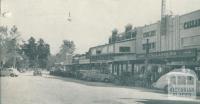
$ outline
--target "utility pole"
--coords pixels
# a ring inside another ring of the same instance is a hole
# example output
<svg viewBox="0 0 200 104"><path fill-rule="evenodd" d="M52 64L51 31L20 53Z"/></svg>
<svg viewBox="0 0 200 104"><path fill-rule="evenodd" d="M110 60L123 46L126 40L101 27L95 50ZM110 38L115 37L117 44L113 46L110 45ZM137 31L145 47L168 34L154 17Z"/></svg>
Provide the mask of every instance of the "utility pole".
<svg viewBox="0 0 200 104"><path fill-rule="evenodd" d="M161 19L165 17L166 13L166 0L162 0L161 11Z"/></svg>
<svg viewBox="0 0 200 104"><path fill-rule="evenodd" d="M145 68L147 71L148 67L148 60L149 48L149 39L146 40L146 45L145 50L146 48L145 61Z"/></svg>
<svg viewBox="0 0 200 104"><path fill-rule="evenodd" d="M145 47L146 51L145 58L145 63L144 61L145 65L145 72L144 70L145 74L144 74L146 78L146 82L147 80L148 82L145 83L149 84L148 74L147 75L148 71L148 61L149 47L149 39L147 39L146 42L146 46Z"/></svg>
<svg viewBox="0 0 200 104"><path fill-rule="evenodd" d="M161 21L160 34L162 35L166 35L166 21L167 23L166 18L166 14L167 16L166 9L166 0L162 0L161 13Z"/></svg>

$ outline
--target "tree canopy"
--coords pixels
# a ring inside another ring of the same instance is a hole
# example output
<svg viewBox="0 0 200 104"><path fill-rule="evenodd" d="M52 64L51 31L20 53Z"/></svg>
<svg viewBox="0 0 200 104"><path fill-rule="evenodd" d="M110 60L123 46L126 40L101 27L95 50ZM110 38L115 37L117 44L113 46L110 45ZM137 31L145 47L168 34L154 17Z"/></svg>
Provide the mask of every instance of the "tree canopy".
<svg viewBox="0 0 200 104"><path fill-rule="evenodd" d="M67 40L63 40L63 42L61 46L60 47L60 51L55 55L56 59L56 63L63 63L61 62L66 63L66 62L69 63L72 61L72 56L75 50L75 45L73 41Z"/></svg>
<svg viewBox="0 0 200 104"><path fill-rule="evenodd" d="M14 66L15 66L16 61L17 59L21 59L21 57L17 51L19 50L19 46L20 34L18 31L17 27L15 25L10 29L6 28L8 27L1 26L0 29L0 59L1 67L3 67L3 65Z"/></svg>
<svg viewBox="0 0 200 104"><path fill-rule="evenodd" d="M14 25L13 27L9 29L9 28L2 26L0 26L0 66L3 67L14 67L16 66L17 68L22 67L35 67L46 68L48 60L48 58L50 54L50 45L46 43L43 39L39 39L38 42L34 37L30 37L27 41L22 41L22 43L20 43L21 39L20 37L20 33L18 30L18 28Z"/></svg>
<svg viewBox="0 0 200 104"><path fill-rule="evenodd" d="M48 57L50 54L50 48L49 44L45 43L43 39L39 39L36 43L36 39L34 37L30 37L28 40L28 43L25 43L21 46L24 54L28 57L29 61L29 66L31 67L35 67L46 68L47 63L48 59Z"/></svg>

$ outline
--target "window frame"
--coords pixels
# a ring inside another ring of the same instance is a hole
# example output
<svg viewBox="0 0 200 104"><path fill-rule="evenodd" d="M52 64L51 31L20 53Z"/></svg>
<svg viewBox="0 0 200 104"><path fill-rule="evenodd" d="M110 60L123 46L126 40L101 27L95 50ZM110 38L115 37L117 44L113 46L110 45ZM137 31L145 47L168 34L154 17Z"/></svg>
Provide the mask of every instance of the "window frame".
<svg viewBox="0 0 200 104"><path fill-rule="evenodd" d="M121 47L119 47L119 52L130 52L131 51L131 47L123 46ZM122 49L123 47L124 49ZM125 48L126 48L127 49L125 49Z"/></svg>

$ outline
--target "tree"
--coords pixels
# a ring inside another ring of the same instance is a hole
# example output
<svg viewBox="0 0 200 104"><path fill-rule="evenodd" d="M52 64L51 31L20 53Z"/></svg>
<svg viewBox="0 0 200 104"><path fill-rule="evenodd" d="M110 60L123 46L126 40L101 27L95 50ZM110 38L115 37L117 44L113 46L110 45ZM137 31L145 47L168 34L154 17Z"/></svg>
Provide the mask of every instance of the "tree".
<svg viewBox="0 0 200 104"><path fill-rule="evenodd" d="M5 52L6 51L5 48L6 50L5 45L5 37L7 34L7 28L6 28L2 26L1 28L0 26L0 57L1 67L3 65Z"/></svg>
<svg viewBox="0 0 200 104"><path fill-rule="evenodd" d="M28 58L29 60L29 66L32 67L46 68L48 59L48 57L50 54L50 48L49 44L45 43L43 39L39 39L37 42L37 44L35 38L31 37L30 38L28 41L28 43L23 42L25 43L21 46L23 50L23 51Z"/></svg>
<svg viewBox="0 0 200 104"><path fill-rule="evenodd" d="M0 29L0 59L1 67L3 67L3 66L6 61L7 52L7 48L6 44L8 33L8 29L5 27L1 26Z"/></svg>
<svg viewBox="0 0 200 104"><path fill-rule="evenodd" d="M73 41L67 40L63 40L63 44L61 45L59 53L57 54L56 55L57 59L56 57L57 60L56 60L58 63L63 62L67 62L68 63L69 61L69 64L72 59L71 58L75 50L75 45Z"/></svg>
<svg viewBox="0 0 200 104"><path fill-rule="evenodd" d="M48 58L47 65L47 69L51 69L51 67L53 67L56 62L57 58L56 55L49 55Z"/></svg>
<svg viewBox="0 0 200 104"><path fill-rule="evenodd" d="M45 43L43 39L38 39L40 40L36 42L35 38L34 37L30 37L30 38L27 42L25 41L20 45L19 46L20 34L18 31L18 29L15 25L10 29L9 29L6 27L1 26L0 29L0 68L4 66L9 67L13 66L13 67L17 66L18 67L27 67L27 66L31 67L35 67L46 68L49 55L50 55L50 48L49 44Z"/></svg>
<svg viewBox="0 0 200 104"><path fill-rule="evenodd" d="M37 44L37 58L38 64L40 68L46 68L48 59L48 57L50 54L50 49L49 44L46 44L43 39L39 39L38 43Z"/></svg>
<svg viewBox="0 0 200 104"><path fill-rule="evenodd" d="M65 40L63 40L63 45L62 43L60 53L67 54L65 53L73 54L75 50L75 45L73 41Z"/></svg>
<svg viewBox="0 0 200 104"><path fill-rule="evenodd" d="M22 46L22 50L23 49L25 54L29 59L29 66L32 67L36 66L37 62L36 64L37 54L37 46L36 48L37 45L35 41L35 38L34 37L30 37L27 44L24 44L24 46Z"/></svg>
<svg viewBox="0 0 200 104"><path fill-rule="evenodd" d="M21 58L20 54L16 51L19 49L19 41L20 33L18 31L17 27L14 25L10 30L6 27L0 27L0 58L1 66L2 68L4 64L5 65L8 67L12 66L15 67L16 61L19 58Z"/></svg>

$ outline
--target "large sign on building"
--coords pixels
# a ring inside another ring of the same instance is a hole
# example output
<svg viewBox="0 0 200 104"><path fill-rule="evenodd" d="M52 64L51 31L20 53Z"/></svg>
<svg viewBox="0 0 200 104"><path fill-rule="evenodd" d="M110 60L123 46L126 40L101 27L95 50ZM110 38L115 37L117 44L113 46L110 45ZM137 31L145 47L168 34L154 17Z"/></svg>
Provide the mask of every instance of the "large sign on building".
<svg viewBox="0 0 200 104"><path fill-rule="evenodd" d="M137 58L141 59L148 58L146 57L151 58L170 58L185 57L195 57L197 52L197 50L195 49L186 49L182 50L170 51L159 52L156 52L150 53L147 55L143 54L139 54L138 53Z"/></svg>
<svg viewBox="0 0 200 104"><path fill-rule="evenodd" d="M192 20L184 23L184 29L188 29L200 26L200 19L195 19L197 20Z"/></svg>

